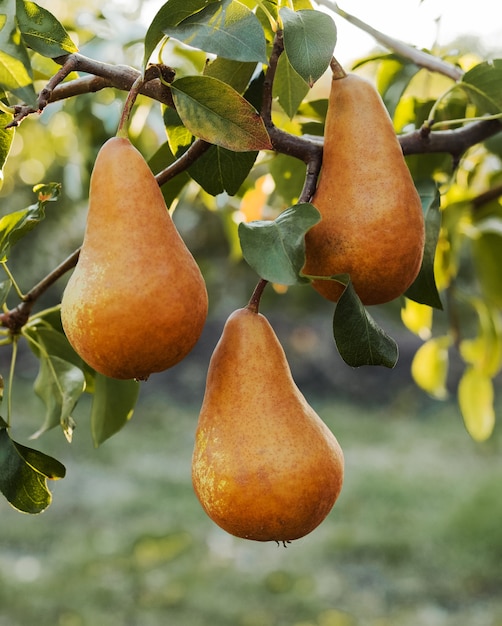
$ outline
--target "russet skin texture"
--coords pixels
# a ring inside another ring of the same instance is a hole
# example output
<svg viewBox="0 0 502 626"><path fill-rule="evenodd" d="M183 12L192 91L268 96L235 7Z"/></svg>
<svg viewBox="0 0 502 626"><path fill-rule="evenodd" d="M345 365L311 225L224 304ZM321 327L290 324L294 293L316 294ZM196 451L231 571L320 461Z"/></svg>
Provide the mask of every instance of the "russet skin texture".
<svg viewBox="0 0 502 626"><path fill-rule="evenodd" d="M283 349L267 319L249 308L243 308L234 312L228 319L210 362L205 394L197 428L192 467L192 478L195 491L205 511L214 522L232 535L250 540L286 542L299 538L309 533L325 519L335 502L342 487L344 466L343 453L335 437L306 401L294 382Z"/></svg>
<svg viewBox="0 0 502 626"><path fill-rule="evenodd" d="M363 304L369 305L385 303L403 294L415 279L421 267L424 245L424 223L421 202L406 164L390 118L378 93L367 80L349 73L345 78L333 79L331 89L325 127L325 138L322 169L317 190L311 202L321 212L322 220L306 233L306 263L302 271L307 275L324 276L349 273L354 287ZM316 280L311 284L328 300L337 301L344 287L335 281Z"/></svg>
<svg viewBox="0 0 502 626"><path fill-rule="evenodd" d="M202 331L207 315L208 300L205 284L198 266L175 228L156 180L142 156L127 139L115 137L106 142L99 152L91 178L88 219L80 257L63 295L61 309L63 327L70 343L85 362L102 374L119 379L146 379L151 373L165 370L182 360L194 346Z"/></svg>

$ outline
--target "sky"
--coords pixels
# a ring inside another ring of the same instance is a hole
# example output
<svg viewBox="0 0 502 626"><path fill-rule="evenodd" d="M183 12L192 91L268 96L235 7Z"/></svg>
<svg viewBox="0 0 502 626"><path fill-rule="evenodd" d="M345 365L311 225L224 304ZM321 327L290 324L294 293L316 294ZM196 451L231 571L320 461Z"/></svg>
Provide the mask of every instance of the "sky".
<svg viewBox="0 0 502 626"><path fill-rule="evenodd" d="M487 49L502 47L502 22L499 9L493 6L499 4L497 0L423 0L355 0L339 0L338 5L345 11L355 16L388 35L419 47L430 48L436 40L441 44L447 44L459 35L482 35ZM374 39L350 24L340 17L334 16L338 32L336 55L342 63L363 56L375 46ZM329 5L329 0L321 0L323 5Z"/></svg>

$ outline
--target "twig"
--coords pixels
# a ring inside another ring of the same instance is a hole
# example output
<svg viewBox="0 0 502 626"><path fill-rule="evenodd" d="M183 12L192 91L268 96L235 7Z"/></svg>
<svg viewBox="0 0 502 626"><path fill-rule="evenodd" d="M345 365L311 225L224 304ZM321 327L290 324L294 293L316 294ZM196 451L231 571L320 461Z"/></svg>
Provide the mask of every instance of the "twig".
<svg viewBox="0 0 502 626"><path fill-rule="evenodd" d="M361 30L371 35L377 42L394 51L399 55L411 61L420 67L425 68L449 77L456 81L460 80L463 75L463 71L458 67L424 51L418 49L402 41L391 37L383 33L372 27L358 18L346 12L339 7L337 3L332 0L318 0L319 4L326 6L331 9L347 21Z"/></svg>
<svg viewBox="0 0 502 626"><path fill-rule="evenodd" d="M160 187L180 173L184 171L213 145L201 139L196 139L191 146L187 149L185 153L170 165L156 175L155 177Z"/></svg>
<svg viewBox="0 0 502 626"><path fill-rule="evenodd" d="M76 265L80 252L80 247L65 260L53 270L31 289L25 295L22 302L17 306L9 311L0 314L0 325L9 329L12 334L17 334L27 321L30 315L34 304L39 297L62 276Z"/></svg>

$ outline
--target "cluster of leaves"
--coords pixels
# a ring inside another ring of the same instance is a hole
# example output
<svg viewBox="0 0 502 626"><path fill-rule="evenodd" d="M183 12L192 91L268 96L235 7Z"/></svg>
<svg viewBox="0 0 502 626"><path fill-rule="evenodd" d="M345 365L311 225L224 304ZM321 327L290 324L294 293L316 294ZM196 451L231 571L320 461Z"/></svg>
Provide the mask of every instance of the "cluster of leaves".
<svg viewBox="0 0 502 626"><path fill-rule="evenodd" d="M154 17L144 39L142 70L146 70L156 51L161 59L168 48L173 58L201 53L208 58L200 70L175 77L168 86L173 105L162 107L167 140L149 161L154 172L167 171L199 141L206 142L205 150L161 187L169 207L195 182L205 199L221 196L233 200L235 209L228 239L262 280L286 286L308 285L310 279L302 274L305 256L304 235L321 217L309 200L313 190L306 174L310 153L319 155L327 100L308 100L310 89L328 69L336 46L336 25L330 16L313 8L310 0L168 0ZM457 345L467 367L458 389L460 407L470 434L479 441L488 437L494 427L493 379L502 365L502 287L499 276L501 217L497 195L484 204L465 194L466 179L485 189L497 184L497 174L486 171L487 154L499 158L498 146L484 143L453 167L448 154L409 156L409 165L421 196L426 223L427 239L422 270L403 300L402 320L410 330L426 340L415 356L412 372L418 385L435 397L445 397L449 348ZM41 363L33 388L47 409L37 436L58 425L70 441L75 425L71 414L82 393L92 393L91 430L96 446L118 431L132 415L138 392L138 382L109 380L90 369L73 351L62 331L58 307L31 314L36 288L22 295L8 267L9 249L43 218L47 202L57 199L59 184L37 187L38 202L29 208L4 215L0 222L0 260L8 278L0 286L3 308L3 343L13 346L13 363L8 388L11 392L17 342L23 337ZM361 62L377 68L378 86L398 130L420 129L424 124L432 131L441 123L461 127L464 122L486 114L498 115L502 112L501 63L478 63L445 92L415 94L422 70L412 62L389 53ZM8 157L15 130L7 127L19 102L36 110L39 105L34 70L40 59L56 59L63 65L79 51L65 29L50 12L27 0L2 0L5 15L0 30L0 172ZM11 440L10 394L6 419L0 422L0 489L15 508L31 513L43 511L51 500L45 481L65 475L59 462ZM398 355L397 343L380 328L360 302L347 275L331 277L346 286L333 314L333 333L338 350L348 365L395 365ZM250 219L250 197L266 179L274 184L265 202L274 214L267 220L262 213ZM464 337L454 314L454 302L474 309L479 323L475 336ZM477 294L461 288L465 259L474 261ZM447 330L433 335L433 310L442 310L447 302ZM13 286L20 304L12 310L6 305Z"/></svg>

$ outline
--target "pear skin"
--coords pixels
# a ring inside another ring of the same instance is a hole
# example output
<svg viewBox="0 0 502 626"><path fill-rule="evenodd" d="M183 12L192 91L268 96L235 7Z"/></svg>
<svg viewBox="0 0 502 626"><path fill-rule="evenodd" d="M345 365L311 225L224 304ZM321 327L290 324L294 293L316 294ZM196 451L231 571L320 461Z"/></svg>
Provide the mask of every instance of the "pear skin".
<svg viewBox="0 0 502 626"><path fill-rule="evenodd" d="M308 534L322 522L331 510L341 490L343 480L344 462L342 450L336 438L307 402L293 380L283 349L270 324L264 316L247 307L233 312L226 323L209 365L205 393L197 427L192 463L192 479L195 492L208 516L218 525L232 535L249 540L287 542Z"/></svg>
<svg viewBox="0 0 502 626"><path fill-rule="evenodd" d="M322 168L317 189L311 201L321 214L322 220L306 233L306 262L302 272L312 276L330 276L346 273L350 275L355 290L362 302L367 305L381 304L390 301L404 293L413 282L421 267L424 245L424 222L421 201L406 163L389 115L379 95L370 82L354 74L348 74L343 78L333 79L330 92L326 120ZM343 290L343 285L332 280L313 280L312 285L325 298L337 302Z"/></svg>
<svg viewBox="0 0 502 626"><path fill-rule="evenodd" d="M64 330L70 343L83 360L97 371L112 378L145 380L151 373L163 371L181 361L191 350L199 338L207 317L208 299L204 280L196 262L176 229L154 176L140 152L125 138L114 137L108 140L100 150L91 177L88 215L83 244L77 265L67 284L61 303L61 317Z"/></svg>

